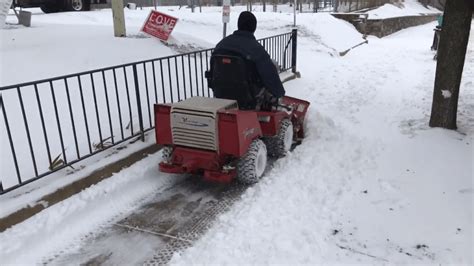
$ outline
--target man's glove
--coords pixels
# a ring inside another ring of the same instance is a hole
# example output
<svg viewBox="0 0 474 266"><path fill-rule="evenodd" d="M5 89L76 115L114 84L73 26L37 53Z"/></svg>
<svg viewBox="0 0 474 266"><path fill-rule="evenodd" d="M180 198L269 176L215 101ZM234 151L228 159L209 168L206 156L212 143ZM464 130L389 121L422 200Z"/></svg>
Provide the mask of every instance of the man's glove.
<svg viewBox="0 0 474 266"><path fill-rule="evenodd" d="M272 106L278 104L279 100L277 97L273 96L273 94L272 94L267 90L266 89L264 97L264 101L268 104Z"/></svg>
<svg viewBox="0 0 474 266"><path fill-rule="evenodd" d="M272 95L269 100L269 102L272 106L276 106L280 104L280 99L282 98L278 98Z"/></svg>

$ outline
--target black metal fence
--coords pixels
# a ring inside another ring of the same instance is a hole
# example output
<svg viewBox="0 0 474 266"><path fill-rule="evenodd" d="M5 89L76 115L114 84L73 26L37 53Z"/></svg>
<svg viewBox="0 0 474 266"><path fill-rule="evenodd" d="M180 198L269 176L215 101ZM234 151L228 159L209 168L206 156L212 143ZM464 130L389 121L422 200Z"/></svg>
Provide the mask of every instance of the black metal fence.
<svg viewBox="0 0 474 266"><path fill-rule="evenodd" d="M338 0L308 0L306 1L298 1L297 11L298 9L299 13L307 13L328 12L334 12L336 9Z"/></svg>
<svg viewBox="0 0 474 266"><path fill-rule="evenodd" d="M203 73L208 69L212 49L198 51L105 68L15 85L0 87L0 134L1 148L0 195L67 167L116 145L132 139L144 139L144 133L154 128L153 103L169 103L179 101L194 96L213 97ZM291 70L296 73L296 43L297 31L278 35L258 40L277 63L281 72Z"/></svg>

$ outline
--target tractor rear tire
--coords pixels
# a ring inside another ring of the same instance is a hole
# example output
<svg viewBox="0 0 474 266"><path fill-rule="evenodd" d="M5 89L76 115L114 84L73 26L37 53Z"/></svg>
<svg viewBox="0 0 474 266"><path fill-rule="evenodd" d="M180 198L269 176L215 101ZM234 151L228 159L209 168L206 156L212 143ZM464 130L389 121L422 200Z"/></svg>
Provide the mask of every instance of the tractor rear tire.
<svg viewBox="0 0 474 266"><path fill-rule="evenodd" d="M285 119L281 121L280 129L277 135L273 137L268 138L264 139L268 149L268 154L273 157L284 157L289 150L290 150L293 143L293 124L289 119Z"/></svg>
<svg viewBox="0 0 474 266"><path fill-rule="evenodd" d="M255 139L251 144L248 150L244 156L240 158L237 164L237 180L245 184L253 184L258 182L262 176L266 167L267 163L267 149L265 143L259 139Z"/></svg>

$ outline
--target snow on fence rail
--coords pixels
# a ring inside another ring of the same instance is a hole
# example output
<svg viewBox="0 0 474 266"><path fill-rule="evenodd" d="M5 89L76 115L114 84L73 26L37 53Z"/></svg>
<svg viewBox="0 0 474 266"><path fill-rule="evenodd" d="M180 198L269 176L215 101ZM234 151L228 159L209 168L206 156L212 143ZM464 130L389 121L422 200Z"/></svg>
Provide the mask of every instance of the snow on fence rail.
<svg viewBox="0 0 474 266"><path fill-rule="evenodd" d="M212 48L193 52L126 64L9 86L0 87L0 139L1 143L0 156L0 194L6 193L71 165L116 145L134 138L144 138L144 133L154 128L153 103L171 103L195 96L211 97L212 93L203 74L208 69ZM289 70L296 71L296 41L297 31L269 37L258 40L278 64L280 72Z"/></svg>

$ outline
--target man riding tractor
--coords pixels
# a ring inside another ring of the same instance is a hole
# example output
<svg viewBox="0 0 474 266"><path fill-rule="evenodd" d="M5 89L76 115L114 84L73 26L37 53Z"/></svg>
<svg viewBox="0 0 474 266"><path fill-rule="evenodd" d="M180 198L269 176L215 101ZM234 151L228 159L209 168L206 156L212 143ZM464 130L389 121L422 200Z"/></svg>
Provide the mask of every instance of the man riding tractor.
<svg viewBox="0 0 474 266"><path fill-rule="evenodd" d="M276 105L281 97L285 95L285 91L276 68L270 56L261 44L258 43L254 35L257 23L256 17L250 12L244 11L239 15L238 22L238 29L231 35L226 37L217 44L211 56L211 65L210 70L207 74L209 85L212 89L216 98L220 98L237 100L240 109L247 109L254 110L269 109L272 105ZM246 66L247 72L240 75L231 72L237 71L237 69L229 69L226 72L226 66L231 64L230 57L234 57ZM246 86L239 86L235 83L247 83ZM250 87L250 91L245 91L245 87Z"/></svg>

